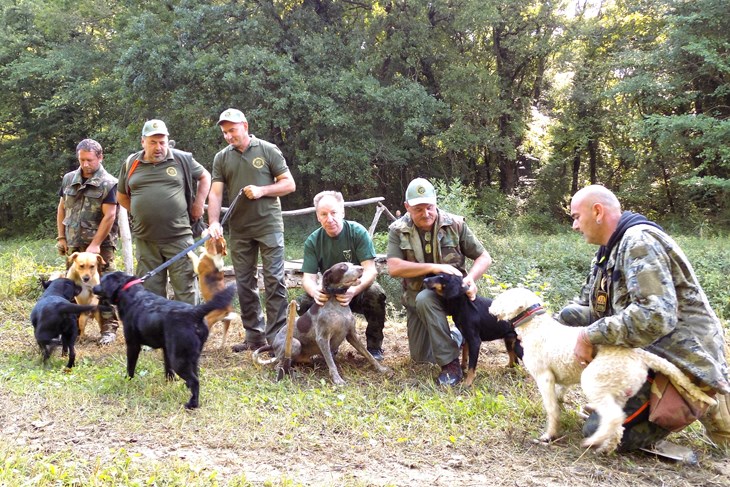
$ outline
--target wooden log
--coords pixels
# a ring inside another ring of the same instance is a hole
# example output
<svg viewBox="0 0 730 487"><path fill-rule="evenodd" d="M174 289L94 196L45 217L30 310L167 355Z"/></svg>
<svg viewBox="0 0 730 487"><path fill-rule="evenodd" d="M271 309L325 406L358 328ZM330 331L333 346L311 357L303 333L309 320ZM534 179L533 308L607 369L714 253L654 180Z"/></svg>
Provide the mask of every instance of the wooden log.
<svg viewBox="0 0 730 487"><path fill-rule="evenodd" d="M134 263L132 247L132 240L128 217L128 213L126 209L119 204L117 214L117 219L122 247L122 258L125 272L129 274L134 274Z"/></svg>

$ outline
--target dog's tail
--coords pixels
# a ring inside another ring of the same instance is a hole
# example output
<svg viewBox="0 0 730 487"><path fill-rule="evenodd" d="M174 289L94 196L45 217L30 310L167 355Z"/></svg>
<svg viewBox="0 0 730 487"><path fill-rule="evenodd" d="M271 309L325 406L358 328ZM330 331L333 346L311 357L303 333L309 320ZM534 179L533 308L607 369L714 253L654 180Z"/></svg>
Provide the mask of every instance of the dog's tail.
<svg viewBox="0 0 730 487"><path fill-rule="evenodd" d="M215 310L227 308L230 304L236 291L236 285L230 285L215 294L211 300L199 305L195 307L196 314L202 319L202 317Z"/></svg>
<svg viewBox="0 0 730 487"><path fill-rule="evenodd" d="M676 388L682 391L686 395L696 400L712 406L716 405L716 400L709 396L689 380L687 376L678 368L673 364L665 359L648 351L641 349L635 349L641 356L643 361L653 370L663 373L672 383Z"/></svg>
<svg viewBox="0 0 730 487"><path fill-rule="evenodd" d="M261 358L261 354L267 352L271 352L274 348L270 345L266 345L259 348L253 352L252 357L254 362L260 365L267 365L275 362L279 359L275 356L268 359Z"/></svg>
<svg viewBox="0 0 730 487"><path fill-rule="evenodd" d="M81 305L74 303L69 302L60 304L57 308L57 312L60 314L72 314L79 315L79 314L97 309L97 305Z"/></svg>

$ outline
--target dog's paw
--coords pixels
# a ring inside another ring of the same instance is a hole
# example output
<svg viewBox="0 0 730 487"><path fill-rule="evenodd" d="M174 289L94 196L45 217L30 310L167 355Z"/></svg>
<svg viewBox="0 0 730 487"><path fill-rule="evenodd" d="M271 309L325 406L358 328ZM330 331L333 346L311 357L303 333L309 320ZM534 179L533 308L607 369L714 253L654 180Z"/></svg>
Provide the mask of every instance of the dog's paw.
<svg viewBox="0 0 730 487"><path fill-rule="evenodd" d="M550 444L560 439L559 437L549 435L548 433L543 433L540 437L534 440L533 439L534 443L546 445Z"/></svg>

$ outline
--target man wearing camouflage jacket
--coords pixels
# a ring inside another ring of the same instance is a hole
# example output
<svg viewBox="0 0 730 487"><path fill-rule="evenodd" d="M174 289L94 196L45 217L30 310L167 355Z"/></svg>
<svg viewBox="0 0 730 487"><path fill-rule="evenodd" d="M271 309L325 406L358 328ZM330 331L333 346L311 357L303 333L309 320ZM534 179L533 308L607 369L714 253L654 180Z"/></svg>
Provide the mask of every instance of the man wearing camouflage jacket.
<svg viewBox="0 0 730 487"><path fill-rule="evenodd" d="M718 444L730 446L730 415L728 411L730 388L723 330L705 295L687 258L679 247L659 226L640 215L627 211L623 212L616 196L603 186L593 185L582 189L573 196L571 203L572 228L582 233L588 243L600 245L590 276L579 301L564 308L559 315L562 322L574 326L585 326L575 346L575 355L582 362L589 363L592 359L594 345L612 345L643 348L668 360L679 368L694 382L715 396L718 404L709 409L701 419L710 438ZM667 436L670 432L648 421L648 410L644 420L626 425L619 452L648 447ZM648 399L650 388L648 384L627 402L626 411L630 414Z"/></svg>
<svg viewBox="0 0 730 487"><path fill-rule="evenodd" d="M79 168L64 175L59 193L60 199L57 209L57 249L61 255L70 255L75 252L88 252L100 254L105 263L99 268L102 274L115 270L114 263L115 249L118 237L117 214L117 179L106 171L102 165L103 157L103 150L101 145L93 139L84 139L77 145L76 154L79 161ZM102 323L100 323L101 335L100 344L104 345L115 341L118 321L113 310L106 309L101 312Z"/></svg>

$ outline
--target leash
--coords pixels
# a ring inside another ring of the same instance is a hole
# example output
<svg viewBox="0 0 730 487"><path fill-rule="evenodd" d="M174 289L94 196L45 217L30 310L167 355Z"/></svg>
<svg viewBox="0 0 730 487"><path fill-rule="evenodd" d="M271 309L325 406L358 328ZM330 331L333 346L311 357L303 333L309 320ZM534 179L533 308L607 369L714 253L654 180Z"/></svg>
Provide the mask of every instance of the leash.
<svg viewBox="0 0 730 487"><path fill-rule="evenodd" d="M131 281L135 284L142 282L149 278L154 276L185 256L190 252L203 244L210 239L210 234L208 234L185 249L173 257L156 268L148 272L137 280L140 282ZM243 192L243 188L241 188L225 213L220 223L222 227L227 221L240 197Z"/></svg>

